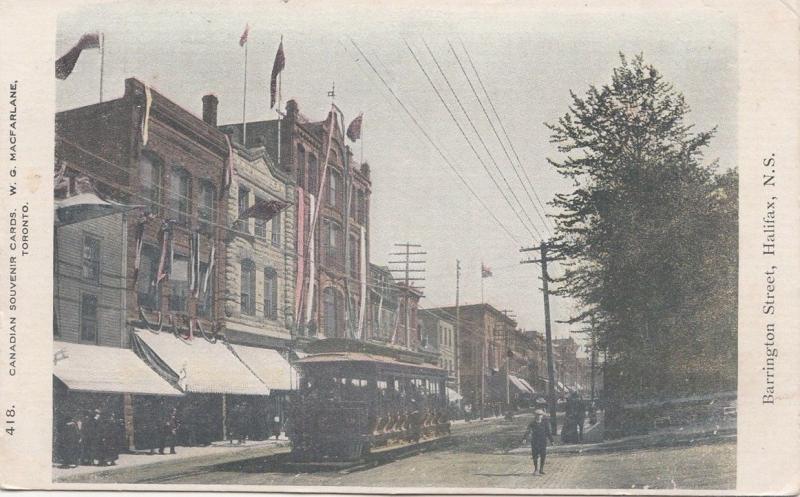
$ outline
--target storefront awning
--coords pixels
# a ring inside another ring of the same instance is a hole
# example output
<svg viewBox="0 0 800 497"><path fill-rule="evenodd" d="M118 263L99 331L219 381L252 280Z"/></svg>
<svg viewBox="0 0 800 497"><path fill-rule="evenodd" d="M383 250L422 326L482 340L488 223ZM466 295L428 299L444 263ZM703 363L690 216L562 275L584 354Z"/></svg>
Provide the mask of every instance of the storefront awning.
<svg viewBox="0 0 800 497"><path fill-rule="evenodd" d="M528 389L531 394L535 394L536 393L534 389L530 384L528 381L523 378L519 378L520 382Z"/></svg>
<svg viewBox="0 0 800 497"><path fill-rule="evenodd" d="M230 347L236 355L248 368L256 376L271 390L296 390L298 383L298 376L296 371L284 357L277 351L273 349L230 344Z"/></svg>
<svg viewBox="0 0 800 497"><path fill-rule="evenodd" d="M529 390L521 380L521 379L514 375L508 375L509 381L520 393L525 394L533 394L532 390Z"/></svg>
<svg viewBox="0 0 800 497"><path fill-rule="evenodd" d="M154 395L175 396L183 394L160 376L129 349L78 344L56 341L54 345L54 359L53 374L71 390L110 393L126 393L144 395Z"/></svg>
<svg viewBox="0 0 800 497"><path fill-rule="evenodd" d="M449 387L446 387L446 391L448 400L450 402L455 402L459 401L463 399L463 396L453 389Z"/></svg>
<svg viewBox="0 0 800 497"><path fill-rule="evenodd" d="M269 390L228 348L222 341L212 343L201 337L196 337L190 340L183 340L168 332L156 333L145 330L135 330L135 345L148 362L158 369L166 369L174 376L177 383L185 392L251 395L267 395Z"/></svg>

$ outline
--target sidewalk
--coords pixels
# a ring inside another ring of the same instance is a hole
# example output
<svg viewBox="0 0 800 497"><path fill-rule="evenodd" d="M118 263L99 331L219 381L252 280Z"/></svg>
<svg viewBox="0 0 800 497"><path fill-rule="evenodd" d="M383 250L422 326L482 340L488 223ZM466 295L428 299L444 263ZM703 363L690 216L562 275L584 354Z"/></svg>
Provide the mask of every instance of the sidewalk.
<svg viewBox="0 0 800 497"><path fill-rule="evenodd" d="M607 441L602 441L602 418L597 424L584 430L584 444L572 444L554 445L547 450L552 453L573 454L630 450L731 441L736 440L736 418L713 422L707 422L684 426L662 428L643 435L635 435Z"/></svg>
<svg viewBox="0 0 800 497"><path fill-rule="evenodd" d="M148 451L138 451L120 454L119 458L114 466L80 466L73 468L61 468L55 463L52 467L52 480L68 481L72 477L104 473L104 474L124 471L131 468L165 464L196 459L201 459L211 456L218 458L220 462L255 457L272 453L277 449L289 446L289 442L285 435L276 440L247 441L241 445L227 441L213 442L210 446L200 447L176 447L176 454L159 454L149 455Z"/></svg>

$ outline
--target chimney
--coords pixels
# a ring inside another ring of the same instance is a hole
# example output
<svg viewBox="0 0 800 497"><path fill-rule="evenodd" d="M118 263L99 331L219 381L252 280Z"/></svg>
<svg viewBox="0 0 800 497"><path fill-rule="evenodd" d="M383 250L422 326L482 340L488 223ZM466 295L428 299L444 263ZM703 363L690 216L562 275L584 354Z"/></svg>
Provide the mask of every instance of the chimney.
<svg viewBox="0 0 800 497"><path fill-rule="evenodd" d="M293 99L286 102L286 115L287 119L296 121L299 115L299 111L297 102Z"/></svg>
<svg viewBox="0 0 800 497"><path fill-rule="evenodd" d="M218 99L214 94L209 94L202 97L202 117L205 122L212 126L217 127L217 115Z"/></svg>

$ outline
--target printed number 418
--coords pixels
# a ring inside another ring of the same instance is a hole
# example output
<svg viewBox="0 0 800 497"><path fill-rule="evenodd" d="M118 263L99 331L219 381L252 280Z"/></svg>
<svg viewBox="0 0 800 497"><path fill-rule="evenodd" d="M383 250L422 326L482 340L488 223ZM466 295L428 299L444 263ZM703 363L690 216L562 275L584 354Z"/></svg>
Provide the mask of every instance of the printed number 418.
<svg viewBox="0 0 800 497"><path fill-rule="evenodd" d="M6 426L5 431L8 435L13 436L14 434L15 428L14 426L15 422L14 418L16 414L15 407L13 404L10 408L5 411L6 421Z"/></svg>

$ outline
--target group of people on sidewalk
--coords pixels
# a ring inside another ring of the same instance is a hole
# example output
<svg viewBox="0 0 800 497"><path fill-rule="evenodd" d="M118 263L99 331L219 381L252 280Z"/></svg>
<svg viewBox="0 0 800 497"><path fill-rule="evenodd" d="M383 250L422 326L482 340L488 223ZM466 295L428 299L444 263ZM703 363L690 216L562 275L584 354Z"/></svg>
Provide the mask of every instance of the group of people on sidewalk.
<svg viewBox="0 0 800 497"><path fill-rule="evenodd" d="M59 436L55 458L62 468L69 468L81 465L96 465L101 466L114 465L125 444L125 435L124 422L112 411L104 411L99 408L92 411L86 411L78 415L68 416L59 432Z"/></svg>

